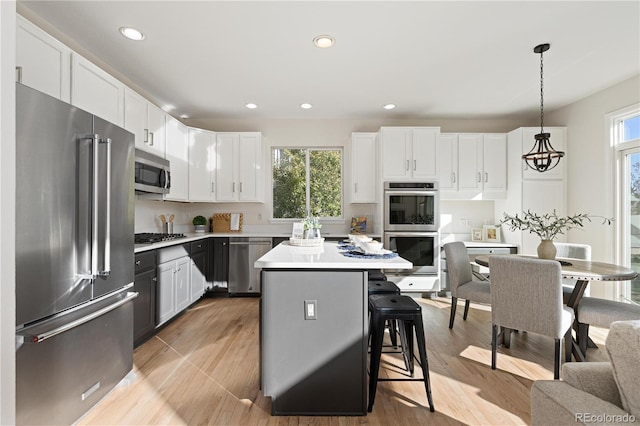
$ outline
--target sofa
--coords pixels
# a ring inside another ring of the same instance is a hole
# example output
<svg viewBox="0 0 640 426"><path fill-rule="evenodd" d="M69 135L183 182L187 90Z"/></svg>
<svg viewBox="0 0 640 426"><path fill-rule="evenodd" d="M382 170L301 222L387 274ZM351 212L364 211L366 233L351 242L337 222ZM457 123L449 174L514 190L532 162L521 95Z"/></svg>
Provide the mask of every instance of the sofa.
<svg viewBox="0 0 640 426"><path fill-rule="evenodd" d="M580 425L631 424L640 425L640 320L620 321L612 323L605 343L610 362L588 362L563 364L561 381L535 381L531 389L531 421L533 425Z"/></svg>

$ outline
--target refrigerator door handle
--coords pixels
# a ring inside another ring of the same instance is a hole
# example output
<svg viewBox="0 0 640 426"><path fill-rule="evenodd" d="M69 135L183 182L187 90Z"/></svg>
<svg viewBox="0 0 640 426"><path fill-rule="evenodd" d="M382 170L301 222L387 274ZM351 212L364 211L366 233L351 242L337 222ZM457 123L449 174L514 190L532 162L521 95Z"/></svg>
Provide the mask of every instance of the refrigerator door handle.
<svg viewBox="0 0 640 426"><path fill-rule="evenodd" d="M105 144L107 156L106 157L106 173L105 192L106 196L104 213L105 215L105 232L103 252L103 261L102 265L103 269L97 271L97 276L108 276L111 271L110 262L111 246L110 242L111 232L110 225L111 219L110 215L111 209L111 161L112 157L111 152L112 142L112 138L100 139L100 143Z"/></svg>
<svg viewBox="0 0 640 426"><path fill-rule="evenodd" d="M134 299L138 296L138 292L127 292L126 297L114 303L76 320L50 330L45 331L37 334L23 333L17 333L17 335L23 343L38 343L70 330L101 316L116 309Z"/></svg>
<svg viewBox="0 0 640 426"><path fill-rule="evenodd" d="M92 136L93 165L92 196L92 209L91 213L92 217L91 236L91 273L95 278L98 274L98 254L99 250L98 246L99 224L99 217L98 213L99 209L99 145L100 137L97 133Z"/></svg>

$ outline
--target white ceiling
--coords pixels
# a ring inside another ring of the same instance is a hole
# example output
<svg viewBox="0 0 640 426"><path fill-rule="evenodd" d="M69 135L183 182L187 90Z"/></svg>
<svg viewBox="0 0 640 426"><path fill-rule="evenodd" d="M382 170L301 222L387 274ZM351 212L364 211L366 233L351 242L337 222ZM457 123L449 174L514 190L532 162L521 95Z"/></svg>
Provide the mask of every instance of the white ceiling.
<svg viewBox="0 0 640 426"><path fill-rule="evenodd" d="M509 115L531 115L539 113L539 55L532 52L534 46L547 41L552 47L544 56L545 112L561 107L640 73L640 1L508 1L409 1L292 1L284 2L262 1L138 1L18 1L18 11L28 16L38 15L62 33L56 35L75 48L90 52L160 105L174 105L173 116L185 114L192 118L305 118L320 119L446 117L486 118ZM122 37L117 30L124 25L137 27L147 35L143 42L133 42ZM320 33L335 36L336 45L328 50L315 47L311 40ZM397 103L394 111L382 111L382 104ZM243 106L248 102L258 103L259 109L249 110ZM314 105L309 111L298 108L305 101Z"/></svg>

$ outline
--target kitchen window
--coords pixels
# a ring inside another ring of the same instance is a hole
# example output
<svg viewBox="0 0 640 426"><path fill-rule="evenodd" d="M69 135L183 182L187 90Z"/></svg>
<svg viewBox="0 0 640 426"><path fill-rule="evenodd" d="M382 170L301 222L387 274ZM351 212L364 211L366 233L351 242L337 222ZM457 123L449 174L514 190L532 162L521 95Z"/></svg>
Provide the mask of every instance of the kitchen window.
<svg viewBox="0 0 640 426"><path fill-rule="evenodd" d="M309 215L321 218L342 219L342 149L328 148L289 148L272 148L272 183L273 219L300 219Z"/></svg>

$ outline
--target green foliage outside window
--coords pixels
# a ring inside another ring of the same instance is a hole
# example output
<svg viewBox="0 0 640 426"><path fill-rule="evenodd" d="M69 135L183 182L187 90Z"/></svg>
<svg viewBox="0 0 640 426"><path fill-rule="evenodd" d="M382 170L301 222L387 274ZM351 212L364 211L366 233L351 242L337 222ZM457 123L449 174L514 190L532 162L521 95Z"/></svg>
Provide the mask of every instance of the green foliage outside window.
<svg viewBox="0 0 640 426"><path fill-rule="evenodd" d="M309 215L324 218L342 216L342 184L341 167L342 155L341 150L326 149L274 148L272 161L273 184L273 218L303 218ZM307 164L309 164L309 177L307 182ZM309 189L309 195L307 199L307 185Z"/></svg>

